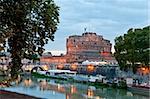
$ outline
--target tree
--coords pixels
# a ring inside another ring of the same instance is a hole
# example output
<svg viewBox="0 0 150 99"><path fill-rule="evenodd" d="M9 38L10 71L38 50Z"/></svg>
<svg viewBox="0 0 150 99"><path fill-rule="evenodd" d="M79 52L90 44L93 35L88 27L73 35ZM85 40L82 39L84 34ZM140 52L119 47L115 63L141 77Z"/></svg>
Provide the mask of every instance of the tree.
<svg viewBox="0 0 150 99"><path fill-rule="evenodd" d="M54 0L1 0L0 3L0 35L1 45L0 47L2 48L6 47L6 43L8 43L8 50L11 54L12 61L11 62L11 72L12 76L13 76L17 75L22 65L21 63L21 59L25 58L29 58L34 54L42 55L42 54L44 50L43 46L48 43L49 39L53 41L54 39L54 33L56 32L58 23L59 23L59 7L52 1Z"/></svg>
<svg viewBox="0 0 150 99"><path fill-rule="evenodd" d="M121 67L121 69L135 68L136 64L136 63L140 63L144 65L148 65L149 63L149 40L150 30L150 26L148 26L141 29L132 29L132 28L127 31L127 34L125 34L122 36L116 37L115 42L115 56L118 62Z"/></svg>
<svg viewBox="0 0 150 99"><path fill-rule="evenodd" d="M31 61L32 59L33 63L37 63L35 62L40 61L40 59L37 54L33 54L30 58Z"/></svg>

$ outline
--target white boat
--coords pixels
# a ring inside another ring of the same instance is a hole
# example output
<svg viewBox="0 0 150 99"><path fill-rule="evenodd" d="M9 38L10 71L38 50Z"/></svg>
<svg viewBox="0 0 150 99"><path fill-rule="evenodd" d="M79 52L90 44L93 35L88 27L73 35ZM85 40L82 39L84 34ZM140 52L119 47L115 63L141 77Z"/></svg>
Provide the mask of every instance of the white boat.
<svg viewBox="0 0 150 99"><path fill-rule="evenodd" d="M93 82L100 81L104 78L106 77L99 75L95 76L91 76L85 75L77 74L77 72L68 70L56 70L58 69L54 70L42 71L37 71L37 73L50 77L54 78L65 79L72 79L76 81L83 82Z"/></svg>
<svg viewBox="0 0 150 99"><path fill-rule="evenodd" d="M101 80L105 78L107 78L101 75L97 75L95 76L90 76L89 78L89 82L103 81Z"/></svg>
<svg viewBox="0 0 150 99"><path fill-rule="evenodd" d="M39 74L41 74L54 78L66 79L71 78L73 78L71 77L76 75L76 72L75 71L65 70L50 70L46 71L38 71Z"/></svg>
<svg viewBox="0 0 150 99"><path fill-rule="evenodd" d="M93 76L91 75L89 76L90 75L85 75L78 74L72 78L76 81L85 82L100 82L105 78L107 77L100 75Z"/></svg>

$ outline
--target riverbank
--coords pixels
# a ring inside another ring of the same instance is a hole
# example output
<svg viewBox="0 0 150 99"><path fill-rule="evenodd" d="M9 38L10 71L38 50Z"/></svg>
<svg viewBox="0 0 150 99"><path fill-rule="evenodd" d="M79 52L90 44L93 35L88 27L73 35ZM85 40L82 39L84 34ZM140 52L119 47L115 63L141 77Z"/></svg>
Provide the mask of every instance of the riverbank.
<svg viewBox="0 0 150 99"><path fill-rule="evenodd" d="M0 99L13 99L11 98L16 99L42 99L37 97L36 97L23 94L9 91L4 90L0 90Z"/></svg>
<svg viewBox="0 0 150 99"><path fill-rule="evenodd" d="M14 85L11 86L2 88L0 89L4 90L19 93L25 94L31 96L40 97L43 99L66 99L66 97L69 99L83 99L87 98L94 99L98 98L119 99L149 99L148 96L144 96L140 94L133 93L127 90L115 88L109 87L99 86L98 84L98 87L91 85L90 85L87 83L78 83L71 81L55 79L41 78L37 78L33 76L27 76L29 77L23 76L21 76L21 79L19 83L10 83ZM31 98L27 98L22 97L18 99L33 99ZM12 97L10 98L3 98L2 96L2 99L12 99ZM2 94L1 92L0 95ZM17 99L19 98L14 98Z"/></svg>
<svg viewBox="0 0 150 99"><path fill-rule="evenodd" d="M50 78L54 79L63 80L68 80L66 81L70 82L74 83L72 82L79 83L83 83L89 85L91 85L97 87L109 87L121 89L125 89L126 91L127 87L127 86L125 82L121 82L117 84L115 83L110 84L110 83L96 82L82 81L74 80L73 78L67 79L60 78L58 77L59 78L52 77L42 74L36 73L32 73L32 77L33 76L37 78L48 78L52 79Z"/></svg>

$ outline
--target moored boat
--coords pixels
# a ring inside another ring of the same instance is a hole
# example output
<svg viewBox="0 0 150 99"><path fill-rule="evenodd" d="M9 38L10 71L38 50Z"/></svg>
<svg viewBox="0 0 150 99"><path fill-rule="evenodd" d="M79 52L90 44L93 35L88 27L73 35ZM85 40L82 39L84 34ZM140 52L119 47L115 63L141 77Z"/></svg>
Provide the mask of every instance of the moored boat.
<svg viewBox="0 0 150 99"><path fill-rule="evenodd" d="M46 71L38 71L37 73L50 77L55 78L64 79L68 79L72 76L75 76L76 74L76 72L68 70L50 70Z"/></svg>
<svg viewBox="0 0 150 99"><path fill-rule="evenodd" d="M101 75L97 75L95 76L89 76L89 82L102 82L103 79L105 78L107 78Z"/></svg>
<svg viewBox="0 0 150 99"><path fill-rule="evenodd" d="M128 88L127 89L133 93L139 94L143 95L150 96L150 86L146 85L148 86L135 85L131 85L133 86L128 86Z"/></svg>

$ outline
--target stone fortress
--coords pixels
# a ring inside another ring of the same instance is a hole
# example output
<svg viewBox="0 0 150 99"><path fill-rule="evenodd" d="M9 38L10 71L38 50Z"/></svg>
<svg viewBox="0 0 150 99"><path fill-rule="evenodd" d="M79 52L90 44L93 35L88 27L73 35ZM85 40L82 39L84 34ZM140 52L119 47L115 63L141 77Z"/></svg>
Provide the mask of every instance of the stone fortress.
<svg viewBox="0 0 150 99"><path fill-rule="evenodd" d="M66 42L67 50L67 54L68 58L67 61L70 62L81 62L86 60L93 61L99 61L103 59L104 57L104 60L107 56L102 56L104 55L100 54L104 52L109 54L108 55L109 58L111 55L111 48L112 44L110 43L111 42L105 39L101 36L96 34L97 33L92 33L88 32L90 33L83 33L82 36L77 35L71 36L70 35L68 39L67 37L67 44Z"/></svg>
<svg viewBox="0 0 150 99"><path fill-rule="evenodd" d="M46 63L82 63L82 62L87 60L90 61L113 61L115 60L113 56L112 58L111 49L112 45L109 40L104 39L103 36L97 34L92 32L87 32L80 35L73 35L68 37L66 43L67 52L66 55L55 56L49 55L43 55L40 60L41 62Z"/></svg>

